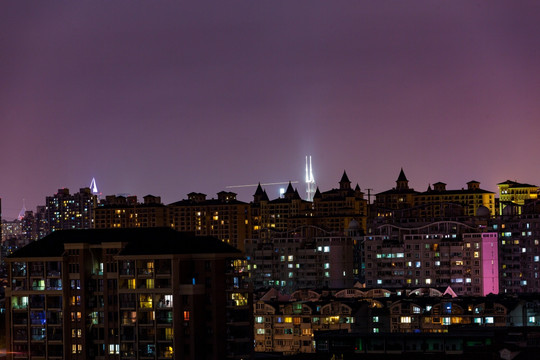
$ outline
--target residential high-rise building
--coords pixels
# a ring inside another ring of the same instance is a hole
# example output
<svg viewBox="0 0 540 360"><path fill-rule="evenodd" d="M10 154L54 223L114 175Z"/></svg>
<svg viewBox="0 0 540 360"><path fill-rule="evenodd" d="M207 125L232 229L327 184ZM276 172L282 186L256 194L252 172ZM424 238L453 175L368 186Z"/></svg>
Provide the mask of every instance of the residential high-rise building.
<svg viewBox="0 0 540 360"><path fill-rule="evenodd" d="M193 231L196 235L213 236L241 250L244 248L244 240L251 237L251 218L250 205L244 202L238 201L235 193L222 191L217 194L217 199L207 199L205 194L192 192L188 195L188 199L186 199L167 205L168 219L168 226L179 231Z"/></svg>
<svg viewBox="0 0 540 360"><path fill-rule="evenodd" d="M521 215L504 215L500 216L494 221L492 226L493 230L498 232L499 236L499 256L500 288L502 292L511 294L526 293L540 293L540 213L525 206ZM533 210L531 213L527 210Z"/></svg>
<svg viewBox="0 0 540 360"><path fill-rule="evenodd" d="M30 358L51 359L246 359L250 358L253 346L253 330L251 292L244 279L248 276L245 261L238 250L213 237L200 237L166 228L136 228L130 229L105 229L57 231L23 248L8 258L8 286L6 290L6 312L8 359L26 359Z"/></svg>
<svg viewBox="0 0 540 360"><path fill-rule="evenodd" d="M167 226L167 208L161 202L161 198L153 195L147 195L143 197L144 203L139 203L136 196L131 196L127 197L110 195L105 197L95 209L95 228L101 229L108 228L122 228L145 227L162 227Z"/></svg>
<svg viewBox="0 0 540 360"><path fill-rule="evenodd" d="M496 232L480 232L480 230L463 223L451 222L436 222L415 228L398 227L390 224L381 226L375 234L366 236L363 240L366 287L400 288L423 287L443 288L451 286L457 294L480 296L499 293L499 270L498 237Z"/></svg>
<svg viewBox="0 0 540 360"><path fill-rule="evenodd" d="M245 252L248 259L249 268L254 289L271 287L275 287L289 294L301 288L342 288L352 286L354 281L353 272L353 242L352 238L338 234L333 234L312 226L306 226L294 231L281 233L273 232L270 238L252 239L246 240Z"/></svg>
<svg viewBox="0 0 540 360"><path fill-rule="evenodd" d="M46 197L45 214L48 233L59 230L74 229L89 229L94 227L94 210L97 204L97 197L91 193L90 188L81 188L78 193L70 194L69 189L65 188L59 190L55 195Z"/></svg>

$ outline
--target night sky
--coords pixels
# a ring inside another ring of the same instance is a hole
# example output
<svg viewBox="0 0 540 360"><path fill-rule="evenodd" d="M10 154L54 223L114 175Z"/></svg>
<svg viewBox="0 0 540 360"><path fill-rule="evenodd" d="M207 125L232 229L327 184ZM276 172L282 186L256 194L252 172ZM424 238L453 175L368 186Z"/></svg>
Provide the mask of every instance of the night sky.
<svg viewBox="0 0 540 360"><path fill-rule="evenodd" d="M345 168L353 184L379 192L392 188L402 166L414 189L424 191L431 182L444 181L450 190L465 187L467 181L478 180L484 189L496 191L496 183L509 179L540 185L540 1L329 1L325 0L291 1L8 1L0 3L0 191L4 219L15 219L25 200L30 211L63 186L77 192L95 177L102 194L159 195L166 204L182 199L190 192L203 192L214 198L225 186L304 179L305 155L313 155L314 176L322 192L336 186ZM235 189L241 200L250 201L255 188ZM266 187L270 198L278 197L278 187ZM300 194L305 195L305 184L297 184Z"/></svg>

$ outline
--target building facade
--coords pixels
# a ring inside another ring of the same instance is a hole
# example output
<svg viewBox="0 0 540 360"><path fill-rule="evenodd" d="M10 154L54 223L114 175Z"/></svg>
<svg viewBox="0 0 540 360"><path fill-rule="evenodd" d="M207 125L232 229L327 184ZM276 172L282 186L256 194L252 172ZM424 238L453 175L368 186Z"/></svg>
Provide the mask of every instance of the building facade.
<svg viewBox="0 0 540 360"><path fill-rule="evenodd" d="M463 223L449 222L438 222L415 228L400 228L394 225L385 225L379 228L377 234L366 236L363 241L366 287L380 286L385 288L430 287L445 287L450 286L460 295L484 296L491 293L496 295L499 291L499 273L498 234L494 232L481 232Z"/></svg>
<svg viewBox="0 0 540 360"><path fill-rule="evenodd" d="M251 218L250 205L244 202L238 201L235 193L222 191L218 195L217 199L207 199L205 194L197 193L192 193L188 194L188 199L183 200L167 205L169 227L179 231L191 231L198 235L209 236L213 236L230 245L238 249L243 250L244 246L244 240L251 237Z"/></svg>
<svg viewBox="0 0 540 360"><path fill-rule="evenodd" d="M143 197L143 203L138 202L136 196L125 197L112 195L101 201L99 205L95 210L95 228L99 229L114 228L156 227L162 227L167 226L167 213L166 208L161 202L161 198L156 196L148 195Z"/></svg>
<svg viewBox="0 0 540 360"><path fill-rule="evenodd" d="M97 196L92 194L90 188L81 188L78 193L70 194L69 189L65 188L59 190L55 195L46 197L45 215L47 234L58 230L77 229L90 229L94 227L94 211L97 204Z"/></svg>
<svg viewBox="0 0 540 360"><path fill-rule="evenodd" d="M495 200L495 193L481 189L478 181L469 181L466 188L458 190L447 190L445 183L439 182L429 185L425 192L419 192L409 187L407 179L402 168L394 188L377 194L372 209L372 217L414 218L419 219L439 219L451 217L476 216L480 210L482 214L486 208L490 216L496 215Z"/></svg>
<svg viewBox="0 0 540 360"><path fill-rule="evenodd" d="M8 275L10 284L6 290L6 310L8 359L197 359L250 358L253 344L251 293L244 280L247 274L245 263L239 251L213 237L199 237L165 228L148 229L119 229L58 231L25 247L9 257Z"/></svg>
<svg viewBox="0 0 540 360"><path fill-rule="evenodd" d="M293 232L275 233L268 239L246 239L245 253L248 261L253 289L274 287L290 294L298 289L305 288L341 288L353 286L353 238L332 234L319 228L308 226Z"/></svg>

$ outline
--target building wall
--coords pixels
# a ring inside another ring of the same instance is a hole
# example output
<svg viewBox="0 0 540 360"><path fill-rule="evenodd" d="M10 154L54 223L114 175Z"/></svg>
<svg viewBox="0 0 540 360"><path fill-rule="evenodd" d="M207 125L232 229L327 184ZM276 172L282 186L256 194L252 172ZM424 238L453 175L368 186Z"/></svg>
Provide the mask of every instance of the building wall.
<svg viewBox="0 0 540 360"><path fill-rule="evenodd" d="M231 254L212 253L186 254L132 255L120 254L127 244L122 242L92 243L74 243L65 243L65 250L61 257L40 257L38 253L26 258L14 257L9 259L9 286L6 290L7 341L11 359L44 359L142 359L146 358L219 359L251 356L253 340L252 306L251 291L245 279L248 275L244 259L230 259Z"/></svg>

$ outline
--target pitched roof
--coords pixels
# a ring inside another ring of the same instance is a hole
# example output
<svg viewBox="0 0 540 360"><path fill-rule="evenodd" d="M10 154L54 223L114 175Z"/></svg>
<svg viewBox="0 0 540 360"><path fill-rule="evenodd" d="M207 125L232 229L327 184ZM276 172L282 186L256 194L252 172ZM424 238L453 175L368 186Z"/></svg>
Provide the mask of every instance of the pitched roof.
<svg viewBox="0 0 540 360"><path fill-rule="evenodd" d="M340 181L341 184L343 182L350 183L350 181L347 175L345 169L342 176L342 177Z"/></svg>
<svg viewBox="0 0 540 360"><path fill-rule="evenodd" d="M118 242L127 243L120 255L145 255L168 254L240 253L240 251L214 237L208 236L196 236L192 233L180 232L165 227L161 228L141 228L107 229L63 230L54 232L37 241L32 242L9 256L9 258L44 257L60 257L64 252L64 244L82 243L91 244L97 244L111 242Z"/></svg>
<svg viewBox="0 0 540 360"><path fill-rule="evenodd" d="M285 194L294 194L295 191L293 187L292 186L292 182L291 184L290 180L287 188Z"/></svg>
<svg viewBox="0 0 540 360"><path fill-rule="evenodd" d="M518 188L523 187L537 187L539 186L524 183L520 183L513 181L509 180L505 180L507 181L496 184L498 185L509 185L509 187L514 187Z"/></svg>
<svg viewBox="0 0 540 360"><path fill-rule="evenodd" d="M403 169L402 167L399 175L397 181L408 181L408 180L405 175Z"/></svg>
<svg viewBox="0 0 540 360"><path fill-rule="evenodd" d="M260 182L259 182L255 193L254 196L263 195L264 192L261 186Z"/></svg>

